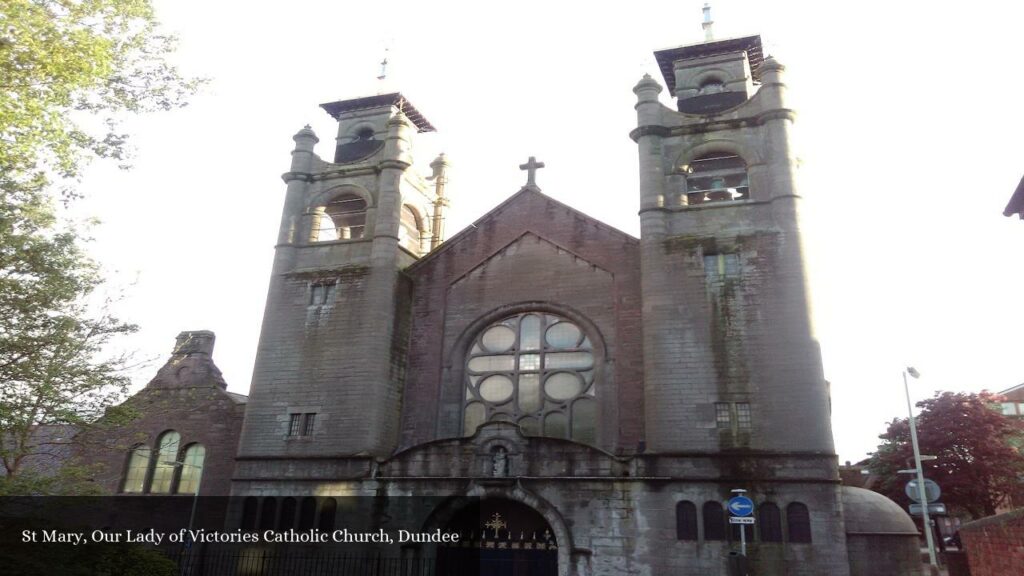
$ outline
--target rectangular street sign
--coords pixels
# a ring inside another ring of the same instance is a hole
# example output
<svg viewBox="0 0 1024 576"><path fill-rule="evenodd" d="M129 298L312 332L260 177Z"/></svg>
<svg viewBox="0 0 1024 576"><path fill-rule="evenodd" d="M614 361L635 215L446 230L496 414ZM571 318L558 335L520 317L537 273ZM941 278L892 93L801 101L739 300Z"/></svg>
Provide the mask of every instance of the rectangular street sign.
<svg viewBox="0 0 1024 576"><path fill-rule="evenodd" d="M945 516L948 514L944 503L930 503L928 506L928 512L930 516ZM922 507L920 503L913 503L908 506L910 514L913 516L923 516Z"/></svg>
<svg viewBox="0 0 1024 576"><path fill-rule="evenodd" d="M729 517L729 524L754 524L756 520L752 517Z"/></svg>

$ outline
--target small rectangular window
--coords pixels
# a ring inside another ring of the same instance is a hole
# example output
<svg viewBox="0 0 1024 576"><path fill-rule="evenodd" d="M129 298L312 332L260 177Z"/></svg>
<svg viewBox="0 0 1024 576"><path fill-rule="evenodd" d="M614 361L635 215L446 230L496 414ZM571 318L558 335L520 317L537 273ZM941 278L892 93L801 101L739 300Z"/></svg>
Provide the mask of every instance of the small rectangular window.
<svg viewBox="0 0 1024 576"><path fill-rule="evenodd" d="M1013 402L1003 402L1002 405L1002 412L1004 415L1011 416L1017 415L1017 404Z"/></svg>
<svg viewBox="0 0 1024 576"><path fill-rule="evenodd" d="M726 429L731 427L731 419L729 403L716 403L715 406L717 428L725 428Z"/></svg>
<svg viewBox="0 0 1024 576"><path fill-rule="evenodd" d="M312 436L313 432L316 414L314 413L306 413L305 416L302 435L305 436Z"/></svg>
<svg viewBox="0 0 1024 576"><path fill-rule="evenodd" d="M290 415L288 434L288 436L298 436L301 430L302 414L294 413Z"/></svg>
<svg viewBox="0 0 1024 576"><path fill-rule="evenodd" d="M735 403L738 428L741 429L751 429L751 415L749 403Z"/></svg>
<svg viewBox="0 0 1024 576"><path fill-rule="evenodd" d="M711 282L719 282L726 279L731 279L738 278L740 274L739 256L738 253L725 253L721 254L705 254L704 261L706 279Z"/></svg>
<svg viewBox="0 0 1024 576"><path fill-rule="evenodd" d="M319 283L314 283L310 285L310 292L309 306L321 306L328 305L333 303L337 284L334 282L323 282Z"/></svg>

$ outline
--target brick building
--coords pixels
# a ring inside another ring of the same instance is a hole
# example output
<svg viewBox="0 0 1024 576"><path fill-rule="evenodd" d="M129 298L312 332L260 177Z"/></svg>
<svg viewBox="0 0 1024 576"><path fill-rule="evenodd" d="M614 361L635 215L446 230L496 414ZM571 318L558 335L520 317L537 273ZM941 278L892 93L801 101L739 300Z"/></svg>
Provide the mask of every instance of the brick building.
<svg viewBox="0 0 1024 576"><path fill-rule="evenodd" d="M829 399L807 301L794 152L789 143L794 114L786 105L782 64L763 55L760 36L706 42L655 52L675 108L660 103L661 83L646 75L635 87L638 124L630 135L639 149L640 238L631 237L541 193L532 157L526 185L462 232L444 238L448 161L441 155L423 176L412 165L416 133L434 129L426 117L398 92L323 104L339 125L331 162L314 152L319 139L307 126L296 134L249 402L226 396L208 363L210 348L178 349L153 389L175 389L178 362L206 362L210 400L226 433L245 406L229 492L245 501L241 525L292 527L335 512L339 497L361 495L378 499L381 517L401 514L393 497L416 495L442 499L424 526L459 531L476 549L489 547L504 560L529 559L536 574L725 574L741 532L728 523L724 503L741 488L755 503L756 525L745 533L752 570L759 574L918 574L917 538L906 514L879 494L841 486L830 426ZM131 454L116 484L152 492L155 469L133 473ZM411 556L457 559L467 549L423 546L404 549ZM217 441L184 428L178 446ZM150 434L140 446L159 451L165 438ZM154 458L143 450L137 471Z"/></svg>
<svg viewBox="0 0 1024 576"><path fill-rule="evenodd" d="M225 495L229 493L235 454L245 411L246 396L228 392L220 371L213 362L214 334L208 330L179 333L170 358L147 385L123 404L120 413L134 416L128 424L116 424L101 420L76 437L75 445L80 462L95 467L93 479L105 492L127 494L194 495L198 488L200 495Z"/></svg>

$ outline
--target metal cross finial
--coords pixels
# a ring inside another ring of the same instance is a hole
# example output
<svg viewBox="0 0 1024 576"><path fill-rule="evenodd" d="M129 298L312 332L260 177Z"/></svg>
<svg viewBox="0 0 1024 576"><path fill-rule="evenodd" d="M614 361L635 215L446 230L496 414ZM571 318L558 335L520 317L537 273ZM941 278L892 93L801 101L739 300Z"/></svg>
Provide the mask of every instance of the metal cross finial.
<svg viewBox="0 0 1024 576"><path fill-rule="evenodd" d="M709 3L705 3L703 7L703 18L702 27L705 33L705 41L710 41L714 39L712 28L714 22L711 18L711 8Z"/></svg>
<svg viewBox="0 0 1024 576"><path fill-rule="evenodd" d="M519 168L528 172L528 178L526 186L529 187L536 187L536 170L545 167L545 163L536 161L535 157L530 156L527 163L520 165Z"/></svg>
<svg viewBox="0 0 1024 576"><path fill-rule="evenodd" d="M377 79L381 81L386 80L386 71L388 62L387 55L387 49L385 49L385 55L384 59L380 62L381 68L381 72Z"/></svg>

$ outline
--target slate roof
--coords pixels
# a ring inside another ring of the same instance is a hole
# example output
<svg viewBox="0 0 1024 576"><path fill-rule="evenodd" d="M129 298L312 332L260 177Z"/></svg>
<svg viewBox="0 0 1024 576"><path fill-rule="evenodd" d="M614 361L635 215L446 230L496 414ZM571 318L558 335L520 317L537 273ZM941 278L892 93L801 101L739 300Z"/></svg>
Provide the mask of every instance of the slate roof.
<svg viewBox="0 0 1024 576"><path fill-rule="evenodd" d="M669 93L674 94L676 90L673 63L679 60L685 60L735 52L746 51L753 79L756 83L761 81L761 69L764 59L761 39L759 35L750 36L705 42L656 51L654 55L665 80Z"/></svg>
<svg viewBox="0 0 1024 576"><path fill-rule="evenodd" d="M376 108L387 106L395 106L402 110L406 117L413 122L419 132L431 132L437 129L399 92L385 94L326 103L319 105L334 118L338 119L341 113Z"/></svg>
<svg viewBox="0 0 1024 576"><path fill-rule="evenodd" d="M1010 200L1003 212L1004 216L1008 217L1016 214L1022 219L1024 219L1024 178L1023 176Z"/></svg>

